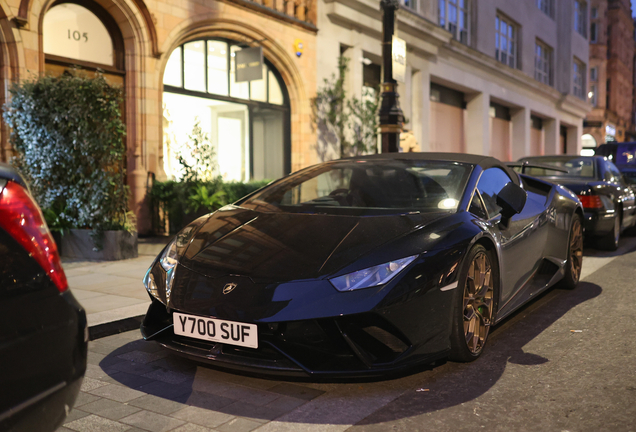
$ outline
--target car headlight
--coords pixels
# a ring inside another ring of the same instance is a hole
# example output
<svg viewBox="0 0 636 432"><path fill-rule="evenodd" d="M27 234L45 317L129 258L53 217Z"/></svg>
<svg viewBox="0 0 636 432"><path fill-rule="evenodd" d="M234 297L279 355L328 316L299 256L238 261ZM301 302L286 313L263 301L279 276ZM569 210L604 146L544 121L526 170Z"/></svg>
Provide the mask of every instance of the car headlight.
<svg viewBox="0 0 636 432"><path fill-rule="evenodd" d="M419 256L414 255L408 257L392 261L379 265L371 267L341 276L330 279L331 284L339 291L349 291L382 285L387 283Z"/></svg>

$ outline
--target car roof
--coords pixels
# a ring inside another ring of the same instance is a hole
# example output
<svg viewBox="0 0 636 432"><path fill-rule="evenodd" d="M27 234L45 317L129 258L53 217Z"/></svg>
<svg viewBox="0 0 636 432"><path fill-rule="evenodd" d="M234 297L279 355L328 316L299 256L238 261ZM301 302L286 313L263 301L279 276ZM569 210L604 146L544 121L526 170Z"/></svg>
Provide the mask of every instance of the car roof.
<svg viewBox="0 0 636 432"><path fill-rule="evenodd" d="M518 161L533 160L550 159L563 160L567 161L573 159L589 159L591 160L606 159L606 156L600 155L589 156L569 155L545 155L541 156L532 156L521 158Z"/></svg>
<svg viewBox="0 0 636 432"><path fill-rule="evenodd" d="M344 158L339 160L345 161L350 160L373 160L377 161L384 160L415 160L444 161L464 163L480 166L484 170L493 167L497 167L507 172L514 182L518 184L519 182L517 173L496 158L488 156L463 153L437 152L406 152L404 153L384 153Z"/></svg>

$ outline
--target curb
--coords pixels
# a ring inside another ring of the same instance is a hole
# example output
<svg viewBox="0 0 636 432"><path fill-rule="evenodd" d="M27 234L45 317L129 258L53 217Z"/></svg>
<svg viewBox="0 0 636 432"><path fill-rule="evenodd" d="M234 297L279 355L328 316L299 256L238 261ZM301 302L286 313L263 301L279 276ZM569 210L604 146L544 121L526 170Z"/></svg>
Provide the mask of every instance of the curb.
<svg viewBox="0 0 636 432"><path fill-rule="evenodd" d="M89 340L91 341L113 335L132 330L139 329L143 320L146 315L141 315L133 317L118 320L89 327Z"/></svg>

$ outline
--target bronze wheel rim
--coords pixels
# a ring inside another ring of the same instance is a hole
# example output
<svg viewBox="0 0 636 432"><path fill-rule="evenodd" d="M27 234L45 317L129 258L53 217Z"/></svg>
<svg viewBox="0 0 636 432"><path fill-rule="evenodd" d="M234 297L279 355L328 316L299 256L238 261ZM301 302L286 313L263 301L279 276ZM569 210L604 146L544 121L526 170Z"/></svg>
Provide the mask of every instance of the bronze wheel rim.
<svg viewBox="0 0 636 432"><path fill-rule="evenodd" d="M494 296L492 272L492 267L488 255L483 252L479 252L473 259L468 270L467 280L464 288L463 303L463 317L464 331L467 348L474 354L479 354L483 347L487 338L493 314L493 300Z"/></svg>
<svg viewBox="0 0 636 432"><path fill-rule="evenodd" d="M572 230L570 242L570 269L573 281L578 282L580 275L582 266L583 254L583 236L581 223L579 218L575 218L572 226Z"/></svg>

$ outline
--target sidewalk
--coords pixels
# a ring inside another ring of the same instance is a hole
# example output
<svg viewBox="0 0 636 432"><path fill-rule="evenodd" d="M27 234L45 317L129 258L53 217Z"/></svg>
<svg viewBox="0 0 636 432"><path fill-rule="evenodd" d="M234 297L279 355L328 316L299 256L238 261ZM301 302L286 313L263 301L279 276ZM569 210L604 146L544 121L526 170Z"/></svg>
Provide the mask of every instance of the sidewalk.
<svg viewBox="0 0 636 432"><path fill-rule="evenodd" d="M86 310L89 328L93 331L100 326L113 323L121 323L124 327L119 329L115 328L111 329L108 333L117 333L131 328L125 328L125 320L135 317L139 317L145 314L150 303L148 295L142 281L143 276L154 259L168 242L171 238L159 238L139 239L139 258L117 261L94 261L62 260L62 264L66 274L70 288L73 294Z"/></svg>

